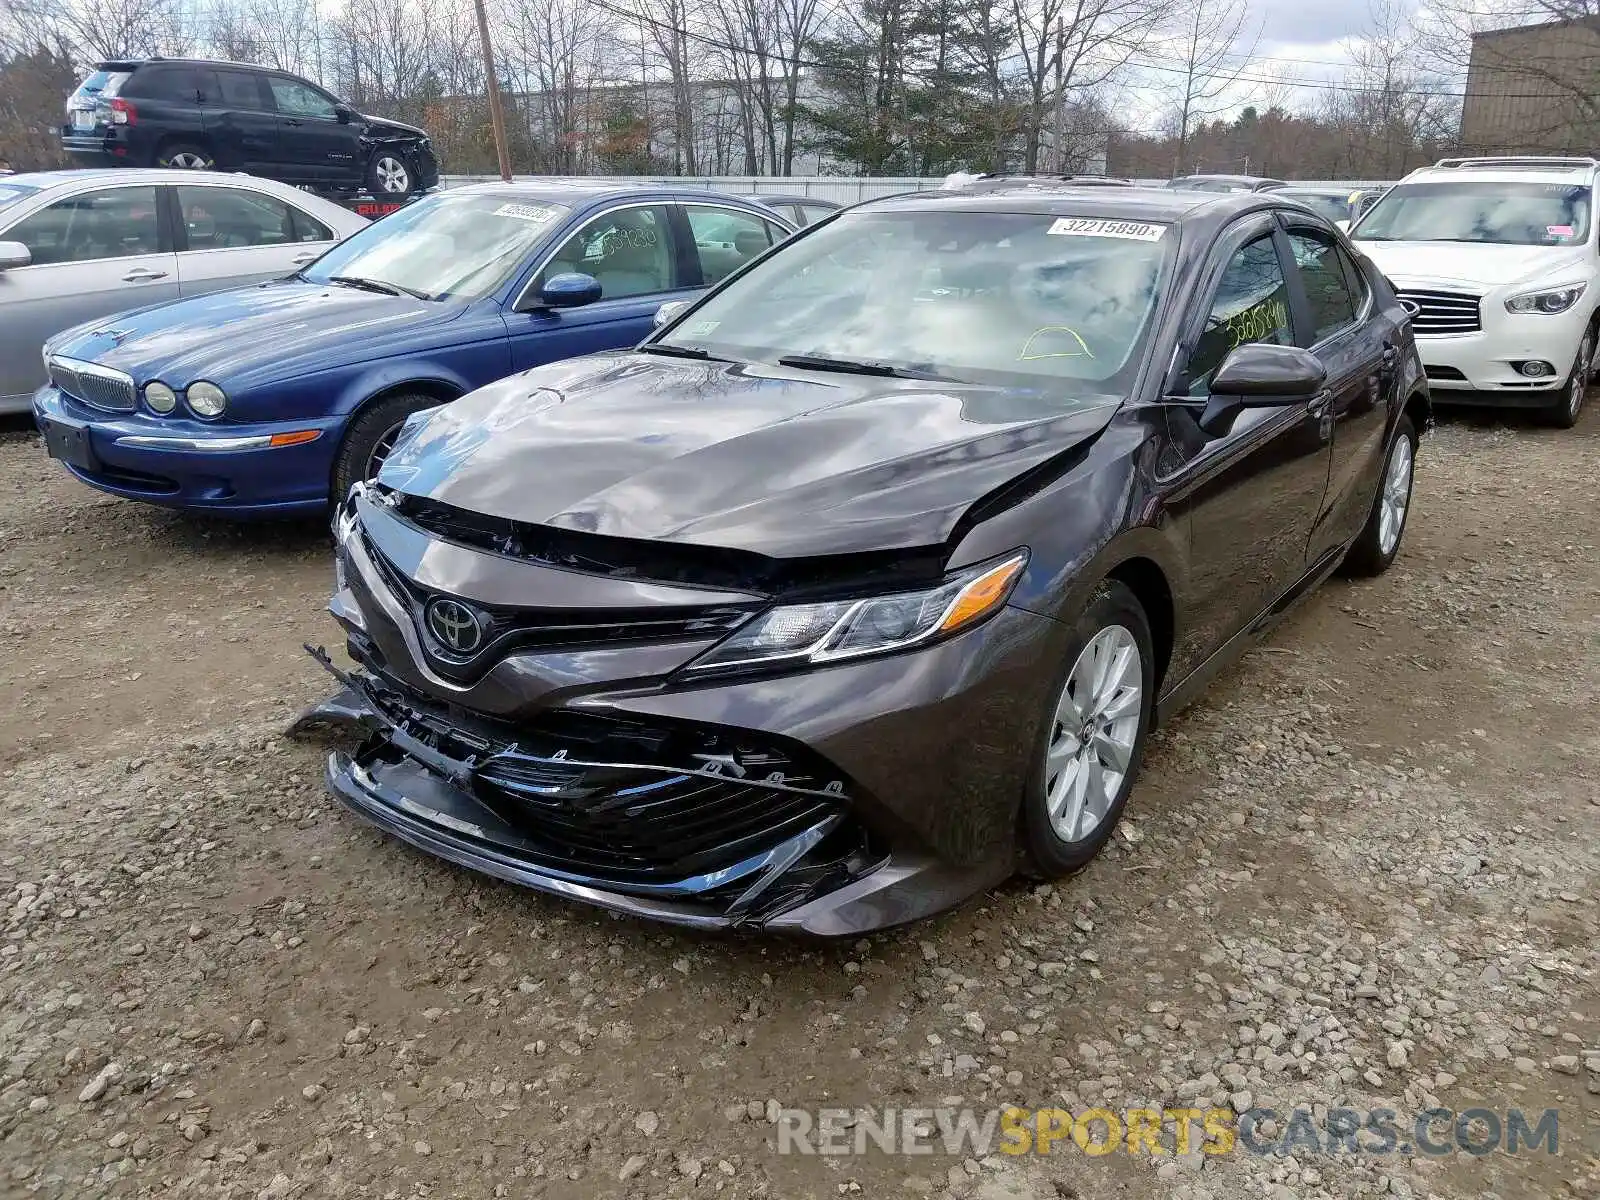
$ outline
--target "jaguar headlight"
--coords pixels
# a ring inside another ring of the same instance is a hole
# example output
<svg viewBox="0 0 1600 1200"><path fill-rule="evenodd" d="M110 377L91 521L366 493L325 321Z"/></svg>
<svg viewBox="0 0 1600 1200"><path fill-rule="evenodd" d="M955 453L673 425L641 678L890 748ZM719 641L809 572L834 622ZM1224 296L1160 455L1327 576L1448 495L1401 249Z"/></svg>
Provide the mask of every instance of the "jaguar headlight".
<svg viewBox="0 0 1600 1200"><path fill-rule="evenodd" d="M1586 284L1580 283L1572 285L1522 294L1506 300L1505 305L1508 312L1520 314L1536 314L1553 315L1565 312L1573 306L1586 290Z"/></svg>
<svg viewBox="0 0 1600 1200"><path fill-rule="evenodd" d="M1003 606L1027 562L1027 550L1019 550L1001 559L955 572L938 585L925 589L869 598L779 606L760 615L688 665L689 672L707 672L757 666L821 664L904 649L951 635L977 624Z"/></svg>
<svg viewBox="0 0 1600 1200"><path fill-rule="evenodd" d="M189 408L198 416L208 419L218 417L225 411L227 403L226 395L220 387L208 381L197 381L186 388L186 397Z"/></svg>
<svg viewBox="0 0 1600 1200"><path fill-rule="evenodd" d="M152 381L144 386L144 397L146 405L154 412L164 415L170 413L175 409L177 402L176 394L171 387L159 381Z"/></svg>

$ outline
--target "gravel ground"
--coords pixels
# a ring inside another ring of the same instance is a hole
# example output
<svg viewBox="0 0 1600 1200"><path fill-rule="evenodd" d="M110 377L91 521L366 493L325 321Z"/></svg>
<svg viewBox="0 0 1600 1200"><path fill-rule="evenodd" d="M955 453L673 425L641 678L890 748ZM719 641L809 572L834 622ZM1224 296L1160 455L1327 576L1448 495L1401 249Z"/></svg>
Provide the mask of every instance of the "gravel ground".
<svg viewBox="0 0 1600 1200"><path fill-rule="evenodd" d="M1422 448L1412 526L1398 566L1379 581L1329 584L1156 740L1124 834L1086 873L1051 887L1015 882L937 921L841 945L699 936L609 917L473 877L387 841L332 805L319 779L325 748L284 740L282 727L329 686L299 644L337 638L321 608L330 584L327 540L318 526L232 528L115 501L69 482L15 424L0 444L0 1196L832 1197L837 1196L1300 1198L1361 1196L1600 1196L1600 954L1596 937L1600 866L1600 506L1600 404L1578 430L1566 434L1486 417L1450 417ZM1218 1104L1235 1109L1560 1109L1560 1154L1089 1156L1069 1144L1048 1156L779 1156L769 1113L780 1107Z"/></svg>

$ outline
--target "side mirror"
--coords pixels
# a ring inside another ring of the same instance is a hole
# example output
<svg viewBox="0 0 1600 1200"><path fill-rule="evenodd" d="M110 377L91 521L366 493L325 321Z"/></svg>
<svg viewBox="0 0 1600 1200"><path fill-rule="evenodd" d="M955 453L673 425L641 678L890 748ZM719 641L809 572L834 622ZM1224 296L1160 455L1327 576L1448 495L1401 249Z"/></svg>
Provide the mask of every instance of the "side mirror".
<svg viewBox="0 0 1600 1200"><path fill-rule="evenodd" d="M1317 394L1326 382L1326 369L1316 356L1301 348L1260 343L1247 343L1232 350L1219 367L1210 384L1210 398L1199 420L1200 428L1214 436L1223 436L1231 429L1234 418L1245 408L1287 406L1301 402Z"/></svg>
<svg viewBox="0 0 1600 1200"><path fill-rule="evenodd" d="M541 304L550 308L574 308L594 303L602 298L603 291L601 283L590 275L578 272L566 272L552 276L546 280L539 294Z"/></svg>
<svg viewBox="0 0 1600 1200"><path fill-rule="evenodd" d="M342 103L335 106L335 115L338 122L342 124L350 124L354 119L356 114L352 108Z"/></svg>
<svg viewBox="0 0 1600 1200"><path fill-rule="evenodd" d="M32 262L31 253L27 246L19 242L11 241L0 241L0 271L27 266Z"/></svg>
<svg viewBox="0 0 1600 1200"><path fill-rule="evenodd" d="M677 319L690 305L693 301L683 300L662 303L655 312L653 322L655 327L661 327Z"/></svg>

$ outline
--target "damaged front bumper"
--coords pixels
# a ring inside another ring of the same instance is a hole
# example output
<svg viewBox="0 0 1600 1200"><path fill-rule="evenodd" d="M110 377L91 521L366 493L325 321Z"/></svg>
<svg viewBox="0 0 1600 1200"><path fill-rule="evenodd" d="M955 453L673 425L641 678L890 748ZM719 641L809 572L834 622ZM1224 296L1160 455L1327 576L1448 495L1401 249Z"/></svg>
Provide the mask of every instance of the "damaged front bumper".
<svg viewBox="0 0 1600 1200"><path fill-rule="evenodd" d="M618 912L704 929L752 926L833 936L863 932L924 915L930 898L942 898L941 906L1004 877L1003 868L957 870L931 859L899 857L878 845L851 813L843 781L823 782L782 750L729 744L725 753L690 753L697 766L634 760L655 753L669 756L703 740L701 731L631 728L608 731L591 723L533 731L514 741L484 725L463 726L368 675L343 673L313 652L345 685L337 695L303 715L292 733L319 725L355 726L366 735L355 753L333 752L326 767L329 788L353 812L418 849L503 880Z"/></svg>

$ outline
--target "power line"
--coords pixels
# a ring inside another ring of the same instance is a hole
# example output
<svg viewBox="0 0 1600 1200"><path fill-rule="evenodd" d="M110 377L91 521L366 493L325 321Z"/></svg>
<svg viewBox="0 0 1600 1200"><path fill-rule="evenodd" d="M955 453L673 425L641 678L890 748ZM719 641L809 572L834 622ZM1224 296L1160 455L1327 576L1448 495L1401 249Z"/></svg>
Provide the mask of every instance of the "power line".
<svg viewBox="0 0 1600 1200"><path fill-rule="evenodd" d="M1275 79L1219 72L1197 74L1197 78L1209 82L1235 83L1358 94L1367 93L1462 100L1469 94L1467 90L1405 88L1286 78ZM618 17L648 25L687 40L728 52L747 55L754 52L748 47L722 40L634 11L613 5L604 0L587 0L590 4ZM774 54L769 56L796 68L804 68L835 74L875 74L873 68ZM1148 61L1134 63L1131 58L1127 61L1139 69L1167 73L1188 74L1187 68ZM1550 93L1497 93L1496 99L1551 100ZM1127 52L1131 55L1148 53L1148 47L1108 39L1104 44ZM1031 55L1019 50L995 59L991 65L997 67L1011 62L1029 60ZM903 71L902 76L930 81L940 77L938 72Z"/></svg>

